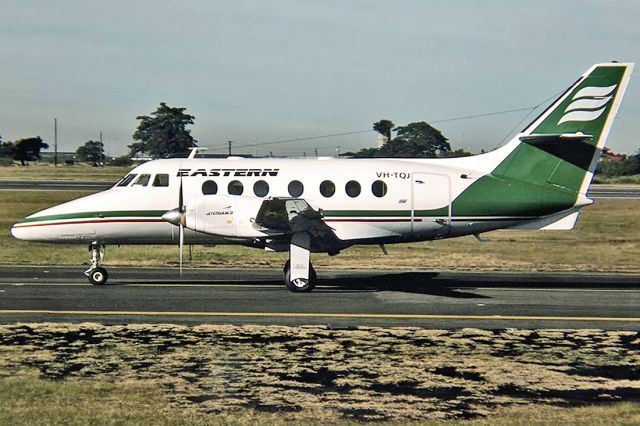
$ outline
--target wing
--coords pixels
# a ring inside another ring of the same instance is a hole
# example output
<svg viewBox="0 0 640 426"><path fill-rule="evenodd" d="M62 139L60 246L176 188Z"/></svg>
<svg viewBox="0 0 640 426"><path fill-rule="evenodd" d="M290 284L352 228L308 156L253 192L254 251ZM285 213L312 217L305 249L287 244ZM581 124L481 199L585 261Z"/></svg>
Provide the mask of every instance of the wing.
<svg viewBox="0 0 640 426"><path fill-rule="evenodd" d="M293 234L301 232L306 232L310 234L313 244L320 247L336 247L340 245L339 240L335 234L333 229L322 220L323 216L322 211L313 209L304 199L294 198L273 198L264 200L254 220L254 225L260 230L267 232L279 231L288 234Z"/></svg>

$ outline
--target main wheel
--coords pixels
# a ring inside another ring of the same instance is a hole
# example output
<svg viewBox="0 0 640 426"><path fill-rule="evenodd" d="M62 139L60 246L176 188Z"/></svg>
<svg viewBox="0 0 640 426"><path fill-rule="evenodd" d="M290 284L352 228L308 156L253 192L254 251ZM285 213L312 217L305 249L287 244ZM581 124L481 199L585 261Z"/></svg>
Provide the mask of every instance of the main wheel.
<svg viewBox="0 0 640 426"><path fill-rule="evenodd" d="M94 285L103 285L107 282L108 278L108 275L107 270L101 267L94 268L96 269L91 270L88 276L90 282Z"/></svg>
<svg viewBox="0 0 640 426"><path fill-rule="evenodd" d="M317 282L317 275L311 263L309 265L309 280L301 279L290 280L290 262L288 259L283 268L284 276L284 280L285 284L290 291L295 292L308 292L312 291L315 286Z"/></svg>

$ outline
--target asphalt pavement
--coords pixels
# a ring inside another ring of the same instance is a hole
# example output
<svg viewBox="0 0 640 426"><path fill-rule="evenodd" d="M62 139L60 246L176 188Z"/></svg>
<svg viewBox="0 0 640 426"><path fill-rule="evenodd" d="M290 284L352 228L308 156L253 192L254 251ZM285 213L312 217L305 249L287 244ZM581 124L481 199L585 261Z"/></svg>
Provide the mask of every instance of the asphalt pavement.
<svg viewBox="0 0 640 426"><path fill-rule="evenodd" d="M311 294L296 294L289 292L282 282L281 271L268 269L186 269L182 278L175 268L108 268L111 278L106 286L91 286L82 274L82 267L1 266L0 271L0 322L8 323L20 321L130 323L180 323L285 324L289 325L326 324L337 327L368 326L415 326L437 328L479 327L484 328L565 328L640 329L640 274L493 273L381 270L318 271L319 284Z"/></svg>

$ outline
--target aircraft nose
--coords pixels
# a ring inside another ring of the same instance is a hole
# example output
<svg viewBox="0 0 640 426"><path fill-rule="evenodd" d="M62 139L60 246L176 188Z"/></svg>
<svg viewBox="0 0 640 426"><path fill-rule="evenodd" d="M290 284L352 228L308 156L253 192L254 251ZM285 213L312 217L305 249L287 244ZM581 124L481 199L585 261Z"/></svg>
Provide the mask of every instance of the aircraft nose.
<svg viewBox="0 0 640 426"><path fill-rule="evenodd" d="M10 231L12 236L17 239L24 240L28 240L29 238L30 230L19 227L15 224L12 227Z"/></svg>

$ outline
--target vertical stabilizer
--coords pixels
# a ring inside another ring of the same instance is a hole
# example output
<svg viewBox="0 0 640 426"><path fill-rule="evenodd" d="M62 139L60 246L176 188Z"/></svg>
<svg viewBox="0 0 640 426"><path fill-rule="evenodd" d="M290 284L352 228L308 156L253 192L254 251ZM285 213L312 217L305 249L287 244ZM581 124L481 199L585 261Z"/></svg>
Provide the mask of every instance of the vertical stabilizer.
<svg viewBox="0 0 640 426"><path fill-rule="evenodd" d="M494 157L500 160L489 174L479 179L454 200L453 209L457 214L476 215L487 215L544 216L582 207L598 161L633 70L633 63L605 63L594 65L561 95L541 114L508 144L496 153L506 152L504 157Z"/></svg>
<svg viewBox="0 0 640 426"><path fill-rule="evenodd" d="M557 161L547 179L548 183L585 194L592 180L594 172L627 86L634 64L613 62L593 65L585 74L522 132L521 139L527 143L521 150L539 153L541 151L553 156Z"/></svg>
<svg viewBox="0 0 640 426"><path fill-rule="evenodd" d="M591 182L593 175L629 80L634 64L613 63L595 64L518 136L524 143L515 149L496 172L502 176L542 185L551 185L571 192L585 194Z"/></svg>

